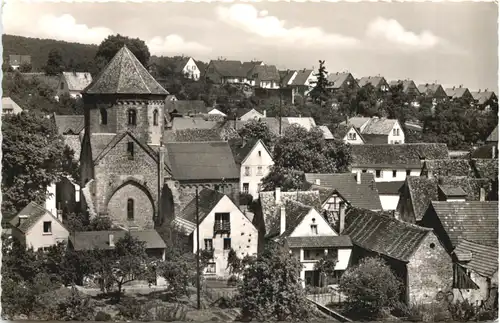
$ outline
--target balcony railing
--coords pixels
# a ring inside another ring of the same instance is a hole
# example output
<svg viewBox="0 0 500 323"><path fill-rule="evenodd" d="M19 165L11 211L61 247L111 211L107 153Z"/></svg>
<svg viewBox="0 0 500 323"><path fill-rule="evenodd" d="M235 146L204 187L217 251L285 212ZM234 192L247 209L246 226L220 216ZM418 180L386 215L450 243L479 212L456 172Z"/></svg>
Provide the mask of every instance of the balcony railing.
<svg viewBox="0 0 500 323"><path fill-rule="evenodd" d="M214 227L214 231L217 232L230 232L230 228L231 228L230 222L226 221L221 221L223 222L215 222Z"/></svg>

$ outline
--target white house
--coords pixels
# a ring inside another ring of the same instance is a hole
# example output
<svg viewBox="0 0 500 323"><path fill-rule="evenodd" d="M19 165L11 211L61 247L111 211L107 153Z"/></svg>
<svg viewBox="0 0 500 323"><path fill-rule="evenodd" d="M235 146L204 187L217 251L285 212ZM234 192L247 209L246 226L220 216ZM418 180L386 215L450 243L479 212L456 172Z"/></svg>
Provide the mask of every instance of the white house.
<svg viewBox="0 0 500 323"><path fill-rule="evenodd" d="M370 118L362 117L354 117L341 123L343 125L351 126L358 130L357 134L350 129L348 131L344 138L344 142L356 144L366 143L373 144L405 144L405 135L402 128L397 119L391 119L374 117Z"/></svg>
<svg viewBox="0 0 500 323"><path fill-rule="evenodd" d="M196 63L192 57L184 57L177 62L176 72L180 73L194 80L199 80L201 72L200 71Z"/></svg>
<svg viewBox="0 0 500 323"><path fill-rule="evenodd" d="M308 206L296 201L287 201L285 205L280 207L279 235L277 240L282 241L287 245L291 252L303 265L300 275L302 281L303 287L310 286L337 285L342 274L348 267L352 249L352 244L349 236L341 236L332 228L328 222L314 207ZM314 265L322 258L329 253L334 253L338 261L335 268L336 273L332 277L328 277L326 283L319 274Z"/></svg>
<svg viewBox="0 0 500 323"><path fill-rule="evenodd" d="M228 277L230 274L227 267L228 256L231 249L235 251L240 260L247 255L252 256L257 254L258 240L258 232L256 228L243 212L240 209L228 196L214 190L204 189L199 192L198 202L199 214L199 229L200 249L209 250L213 250L213 257L205 271L205 275L217 277ZM186 205L186 206L174 220L173 224L190 237L193 242L193 252L197 253L196 240L197 235L196 224L196 197Z"/></svg>
<svg viewBox="0 0 500 323"><path fill-rule="evenodd" d="M219 115L225 117L227 117L227 115L219 110L215 108L214 108L209 111L208 112L209 115Z"/></svg>
<svg viewBox="0 0 500 323"><path fill-rule="evenodd" d="M350 126L349 129L345 135L342 139L345 142L343 143L353 144L351 145L362 144L366 143L359 131L354 126Z"/></svg>
<svg viewBox="0 0 500 323"><path fill-rule="evenodd" d="M73 98L81 97L81 93L92 81L92 77L90 73L86 72L62 72L60 79L59 85L56 91L56 98L58 98L65 94L69 95Z"/></svg>
<svg viewBox="0 0 500 323"><path fill-rule="evenodd" d="M22 112L23 110L18 104L9 97L2 97L2 115L7 115L18 114Z"/></svg>
<svg viewBox="0 0 500 323"><path fill-rule="evenodd" d="M449 159L448 149L446 144L436 143L417 143L415 144L402 144L398 145L390 144L375 144L353 145L351 147L352 158L351 167L351 172L355 173L359 172L364 173L374 173L376 182L381 182L404 181L407 176L420 176L423 164L426 159Z"/></svg>
<svg viewBox="0 0 500 323"><path fill-rule="evenodd" d="M43 249L55 245L60 242L67 242L69 236L69 232L64 226L58 216L53 214L41 206L32 201L16 215L10 222L12 229L12 236L16 238L24 245L28 248L33 248L34 250Z"/></svg>
<svg viewBox="0 0 500 323"><path fill-rule="evenodd" d="M251 140L246 142L232 142L231 147L236 164L240 166L240 192L251 194L256 200L259 196L261 181L269 173L270 169L274 164L271 153L266 146L261 140Z"/></svg>
<svg viewBox="0 0 500 323"><path fill-rule="evenodd" d="M238 119L242 121L248 121L254 119L258 119L267 117L266 116L266 111L263 111L263 113L261 113L255 109L253 108L249 110L245 109L240 109L237 113L238 115Z"/></svg>

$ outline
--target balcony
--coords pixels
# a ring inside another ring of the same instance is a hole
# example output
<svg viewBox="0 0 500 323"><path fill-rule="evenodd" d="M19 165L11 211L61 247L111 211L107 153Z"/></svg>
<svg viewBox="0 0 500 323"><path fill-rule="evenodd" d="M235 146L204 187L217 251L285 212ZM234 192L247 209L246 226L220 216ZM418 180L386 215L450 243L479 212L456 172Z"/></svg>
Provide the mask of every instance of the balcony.
<svg viewBox="0 0 500 323"><path fill-rule="evenodd" d="M226 232L230 232L231 226L229 221L221 221L219 222L215 222L214 227L214 231L215 233Z"/></svg>

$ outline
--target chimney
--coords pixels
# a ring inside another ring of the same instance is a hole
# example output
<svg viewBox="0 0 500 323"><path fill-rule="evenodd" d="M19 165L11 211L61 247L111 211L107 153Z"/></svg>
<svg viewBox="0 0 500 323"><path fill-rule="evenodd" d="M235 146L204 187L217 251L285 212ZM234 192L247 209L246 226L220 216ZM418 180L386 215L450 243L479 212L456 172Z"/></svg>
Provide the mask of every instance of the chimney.
<svg viewBox="0 0 500 323"><path fill-rule="evenodd" d="M264 118L268 117L267 116L267 111L265 110L264 109L263 114Z"/></svg>
<svg viewBox="0 0 500 323"><path fill-rule="evenodd" d="M280 235L284 233L286 228L286 214L285 207L283 206L281 206L280 211Z"/></svg>
<svg viewBox="0 0 500 323"><path fill-rule="evenodd" d="M341 235L344 229L345 223L345 203L341 202L339 206L340 211L339 214L339 235Z"/></svg>
<svg viewBox="0 0 500 323"><path fill-rule="evenodd" d="M492 159L495 159L496 157L496 150L497 146L492 146Z"/></svg>
<svg viewBox="0 0 500 323"><path fill-rule="evenodd" d="M60 221L62 221L62 210L60 209L59 208L56 212L56 218Z"/></svg>
<svg viewBox="0 0 500 323"><path fill-rule="evenodd" d="M115 247L114 236L114 234L110 233L109 236L109 246L111 247Z"/></svg>
<svg viewBox="0 0 500 323"><path fill-rule="evenodd" d="M358 171L356 173L356 181L358 185L361 184L361 173L362 172Z"/></svg>
<svg viewBox="0 0 500 323"><path fill-rule="evenodd" d="M486 196L485 191L485 190L482 186L480 189L480 201L485 201L485 194Z"/></svg>
<svg viewBox="0 0 500 323"><path fill-rule="evenodd" d="M318 185L322 185L320 184L321 182L319 178L318 178L316 179L315 180L315 184Z"/></svg>
<svg viewBox="0 0 500 323"><path fill-rule="evenodd" d="M278 204L281 202L281 189L280 187L276 187L275 192L275 203Z"/></svg>

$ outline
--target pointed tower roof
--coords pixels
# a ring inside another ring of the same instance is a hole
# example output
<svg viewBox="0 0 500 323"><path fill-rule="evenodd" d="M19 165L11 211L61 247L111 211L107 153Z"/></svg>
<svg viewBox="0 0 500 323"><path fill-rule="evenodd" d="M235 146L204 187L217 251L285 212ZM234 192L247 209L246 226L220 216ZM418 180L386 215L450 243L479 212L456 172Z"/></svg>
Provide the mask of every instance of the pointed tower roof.
<svg viewBox="0 0 500 323"><path fill-rule="evenodd" d="M103 70L101 73L83 92L87 94L144 94L167 95L169 94L150 74L130 50L124 45Z"/></svg>

